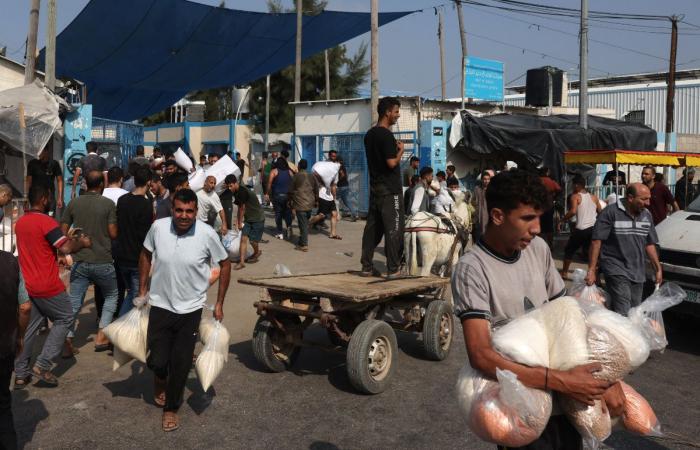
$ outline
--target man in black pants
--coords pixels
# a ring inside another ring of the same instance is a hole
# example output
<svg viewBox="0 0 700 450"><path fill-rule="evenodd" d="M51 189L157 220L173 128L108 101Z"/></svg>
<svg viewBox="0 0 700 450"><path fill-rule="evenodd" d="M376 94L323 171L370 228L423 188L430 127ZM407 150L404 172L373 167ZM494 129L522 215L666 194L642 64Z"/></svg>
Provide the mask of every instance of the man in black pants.
<svg viewBox="0 0 700 450"><path fill-rule="evenodd" d="M223 318L223 303L230 279L231 266L226 252L215 230L203 222L197 220L197 195L189 189L180 189L173 198L172 216L155 221L145 238L139 262L139 297L146 296L152 258L155 254L156 262L150 284L149 301L151 305L147 337L149 353L147 365L154 373L154 403L164 409L162 420L163 431L173 431L179 428L178 410L182 402L183 393L192 361L202 309L207 299L211 263L218 263L221 269L214 318L221 322Z"/></svg>
<svg viewBox="0 0 700 450"><path fill-rule="evenodd" d="M396 98L387 97L380 99L377 109L379 117L378 123L365 134L364 141L370 184L370 197L368 214L362 241L362 255L361 260L363 276L371 276L380 274L373 266L373 253L383 236L385 241L385 251L387 262L387 278L391 279L400 276L399 270L404 230L403 194L400 165L404 149L403 143L395 139L390 127L398 122L400 115L400 103Z"/></svg>
<svg viewBox="0 0 700 450"><path fill-rule="evenodd" d="M14 425L12 410L12 395L9 388L14 366L15 352L22 353L22 341L29 319L31 308L28 296L22 282L18 261L11 253L0 251L0 271L3 275L0 279L0 449L17 449L17 438Z"/></svg>

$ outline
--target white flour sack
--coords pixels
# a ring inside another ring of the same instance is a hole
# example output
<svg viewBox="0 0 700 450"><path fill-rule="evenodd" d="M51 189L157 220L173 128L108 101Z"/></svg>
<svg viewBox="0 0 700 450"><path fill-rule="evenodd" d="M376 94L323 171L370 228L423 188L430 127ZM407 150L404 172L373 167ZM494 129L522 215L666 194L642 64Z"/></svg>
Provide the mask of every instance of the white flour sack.
<svg viewBox="0 0 700 450"><path fill-rule="evenodd" d="M627 352L632 369L639 367L646 361L649 355L650 351L649 343L639 328L632 323L629 319L613 311L602 308L597 308L588 315L588 321L589 325L599 327L607 331L615 337L624 347Z"/></svg>
<svg viewBox="0 0 700 450"><path fill-rule="evenodd" d="M589 363L589 354L587 342L587 334L586 317L577 300L572 297L563 297L546 303L532 313L536 317L543 323L549 340L549 368L561 370L568 370L579 365Z"/></svg>
<svg viewBox="0 0 700 450"><path fill-rule="evenodd" d="M206 392L219 375L227 359L228 351L228 343L229 335L227 331L220 322L215 322L213 329L206 337L207 341L203 350L199 355L195 364L198 377L205 392Z"/></svg>
<svg viewBox="0 0 700 450"><path fill-rule="evenodd" d="M136 297L133 301L135 306L128 313L114 321L103 330L110 342L125 355L120 355L120 360L116 363L125 363L126 355L145 363L147 354L147 339L148 317L150 310L145 298L141 297Z"/></svg>
<svg viewBox="0 0 700 450"><path fill-rule="evenodd" d="M332 183L337 181L340 164L329 161L319 161L314 164L311 171L320 176L326 188L330 190Z"/></svg>
<svg viewBox="0 0 700 450"><path fill-rule="evenodd" d="M492 341L496 350L509 360L532 367L549 367L549 340L543 324L539 318L539 314L529 313L514 320L494 331Z"/></svg>

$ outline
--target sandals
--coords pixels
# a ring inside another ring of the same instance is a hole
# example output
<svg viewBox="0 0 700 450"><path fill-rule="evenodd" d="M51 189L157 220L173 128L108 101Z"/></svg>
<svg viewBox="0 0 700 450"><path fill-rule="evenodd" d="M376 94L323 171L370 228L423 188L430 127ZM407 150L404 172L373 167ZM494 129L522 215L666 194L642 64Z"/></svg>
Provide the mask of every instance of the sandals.
<svg viewBox="0 0 700 450"><path fill-rule="evenodd" d="M246 263L256 263L258 262L261 255L262 255L262 251L259 251L257 255L255 254L245 260Z"/></svg>
<svg viewBox="0 0 700 450"><path fill-rule="evenodd" d="M35 366L32 371L34 375L38 377L38 381L50 386L58 386L58 380L56 376L49 370L42 369L36 366Z"/></svg>
<svg viewBox="0 0 700 450"><path fill-rule="evenodd" d="M14 389L17 390L21 390L25 388L31 383L32 377L33 376L29 375L28 376L20 378L21 377L16 377L14 383Z"/></svg>
<svg viewBox="0 0 700 450"><path fill-rule="evenodd" d="M154 396L153 400L156 406L161 408L165 407L166 401L166 387L167 381L154 377Z"/></svg>
<svg viewBox="0 0 700 450"><path fill-rule="evenodd" d="M179 419L176 413L171 411L164 411L162 418L162 428L164 432L171 432L177 430L179 427Z"/></svg>
<svg viewBox="0 0 700 450"><path fill-rule="evenodd" d="M110 343L106 343L108 344L96 344L94 348L94 351L97 352L104 352L113 350L113 345Z"/></svg>
<svg viewBox="0 0 700 450"><path fill-rule="evenodd" d="M342 240L342 237L338 235L332 235L334 236L329 236L330 239L341 240Z"/></svg>

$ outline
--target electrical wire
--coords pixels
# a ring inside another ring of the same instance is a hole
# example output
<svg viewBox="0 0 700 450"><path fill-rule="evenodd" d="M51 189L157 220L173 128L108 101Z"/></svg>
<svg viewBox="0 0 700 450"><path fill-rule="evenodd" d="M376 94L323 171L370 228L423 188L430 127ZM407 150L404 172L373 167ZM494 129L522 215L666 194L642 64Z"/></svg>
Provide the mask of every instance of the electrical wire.
<svg viewBox="0 0 700 450"><path fill-rule="evenodd" d="M559 29L536 23L528 22L528 21L516 18L490 11L483 10L472 4L471 7L479 10L485 13L497 16L529 25L530 27L535 26L538 30L543 29L574 37L578 40L579 34L569 32ZM661 57L648 53L634 49L607 42L589 38L589 41L637 54L657 59L664 61L668 61L668 58Z"/></svg>
<svg viewBox="0 0 700 450"><path fill-rule="evenodd" d="M580 17L580 10L578 9L551 5L546 5L527 2L516 0L488 0L494 3L500 4L502 9L524 11L539 14L548 15L552 14L571 17ZM665 21L670 20L670 16L652 15L643 14L621 13L606 11L600 11L593 10L589 11L589 18L615 19L626 20L655 21L663 20ZM474 3L474 0L454 0L463 4Z"/></svg>

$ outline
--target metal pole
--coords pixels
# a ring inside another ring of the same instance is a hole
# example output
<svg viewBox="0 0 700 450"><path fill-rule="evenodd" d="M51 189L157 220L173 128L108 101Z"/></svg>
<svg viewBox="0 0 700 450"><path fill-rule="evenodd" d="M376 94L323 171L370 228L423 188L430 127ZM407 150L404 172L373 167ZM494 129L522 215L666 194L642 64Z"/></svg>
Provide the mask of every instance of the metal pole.
<svg viewBox="0 0 700 450"><path fill-rule="evenodd" d="M25 78L24 85L30 84L35 80L36 54L37 41L39 18L40 0L32 0L29 19L29 26L26 49L26 55Z"/></svg>
<svg viewBox="0 0 700 450"><path fill-rule="evenodd" d="M588 76L588 16L588 0L581 0L580 35L580 66L579 70L580 74L579 80L579 123L582 129L588 129L588 122L587 118L588 108L588 94L587 90Z"/></svg>
<svg viewBox="0 0 700 450"><path fill-rule="evenodd" d="M268 153L269 139L269 122L270 100L270 75L267 75L266 80L266 92L265 115L265 126L264 147L264 151Z"/></svg>
<svg viewBox="0 0 700 450"><path fill-rule="evenodd" d="M459 28L460 32L461 46L462 57L460 61L461 67L461 109L465 109L466 76L465 69L465 62L467 55L467 49L466 34L464 30L464 22L462 9L462 5L460 0L455 0L458 16Z"/></svg>
<svg viewBox="0 0 700 450"><path fill-rule="evenodd" d="M296 40L296 50L295 73L294 100L296 102L300 102L301 88L301 69L302 47L302 17L303 13L302 6L302 0L296 0L297 27Z"/></svg>
<svg viewBox="0 0 700 450"><path fill-rule="evenodd" d="M553 86L552 69L551 67L547 67L548 85L548 115L550 116L552 115L553 103Z"/></svg>
<svg viewBox="0 0 700 450"><path fill-rule="evenodd" d="M328 51L327 48L324 52L325 66L325 81L326 99L327 101L331 100L330 74Z"/></svg>
<svg viewBox="0 0 700 450"><path fill-rule="evenodd" d="M378 40L378 18L379 0L371 0L371 59L370 63L371 69L371 104L372 124L376 124L378 121L378 114L377 109L379 93L379 79Z"/></svg>
<svg viewBox="0 0 700 450"><path fill-rule="evenodd" d="M671 151L671 137L674 130L674 108L675 86L676 57L677 51L677 33L678 29L677 25L678 17L673 15L670 20L672 24L671 47L669 65L669 70L667 80L666 118L665 135L665 151Z"/></svg>
<svg viewBox="0 0 700 450"><path fill-rule="evenodd" d="M446 89L445 66L444 43L444 28L443 19L442 8L438 8L438 37L439 43L441 79L441 99L444 101L446 97Z"/></svg>
<svg viewBox="0 0 700 450"><path fill-rule="evenodd" d="M56 41L56 0L48 0L47 19L47 32L45 58L45 85L52 91L54 91L56 82L55 75L55 63Z"/></svg>

